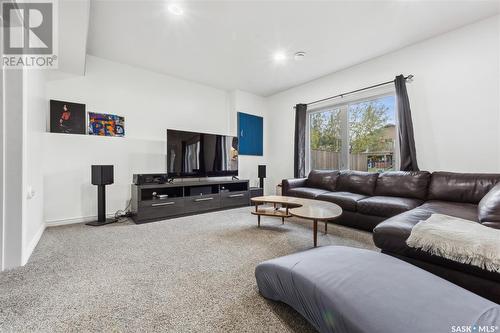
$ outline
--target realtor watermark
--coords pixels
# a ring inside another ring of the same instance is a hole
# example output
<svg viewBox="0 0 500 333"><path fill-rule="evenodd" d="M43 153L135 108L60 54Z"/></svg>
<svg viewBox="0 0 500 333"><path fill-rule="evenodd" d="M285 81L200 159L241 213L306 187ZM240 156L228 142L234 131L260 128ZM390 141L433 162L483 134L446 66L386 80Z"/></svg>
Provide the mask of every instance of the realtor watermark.
<svg viewBox="0 0 500 333"><path fill-rule="evenodd" d="M58 63L57 48L57 32L56 15L57 5L56 1L45 0L35 2L31 1L7 2L2 2L2 40L3 44L2 65L3 68L57 68Z"/></svg>
<svg viewBox="0 0 500 333"><path fill-rule="evenodd" d="M464 325L460 326L459 325L455 326L451 326L451 328L450 332L453 333L491 333L500 332L499 328L498 326L476 325Z"/></svg>

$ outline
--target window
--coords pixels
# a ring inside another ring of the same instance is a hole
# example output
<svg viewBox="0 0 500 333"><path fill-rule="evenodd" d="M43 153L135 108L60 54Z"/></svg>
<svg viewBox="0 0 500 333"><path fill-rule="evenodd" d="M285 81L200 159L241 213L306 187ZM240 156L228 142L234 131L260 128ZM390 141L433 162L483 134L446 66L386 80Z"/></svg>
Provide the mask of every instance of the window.
<svg viewBox="0 0 500 333"><path fill-rule="evenodd" d="M347 169L365 171L374 171L381 172L396 169L398 157L398 150L396 146L397 128L395 105L395 96L391 94L336 105L315 111L310 111L308 115L308 162L309 170L316 169Z"/></svg>
<svg viewBox="0 0 500 333"><path fill-rule="evenodd" d="M341 160L341 150L343 138L342 131L342 122L340 109L334 109L311 113L309 118L310 124L310 153L311 169L339 169L342 167Z"/></svg>

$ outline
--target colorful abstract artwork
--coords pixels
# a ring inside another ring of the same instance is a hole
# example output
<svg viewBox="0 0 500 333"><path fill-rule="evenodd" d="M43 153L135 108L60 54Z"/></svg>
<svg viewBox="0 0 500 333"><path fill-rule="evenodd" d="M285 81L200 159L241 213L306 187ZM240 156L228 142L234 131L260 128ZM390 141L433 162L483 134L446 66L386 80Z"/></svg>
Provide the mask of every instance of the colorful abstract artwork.
<svg viewBox="0 0 500 333"><path fill-rule="evenodd" d="M89 122L88 131L89 135L108 136L114 136L123 137L125 134L124 121L124 117L109 114L105 114L89 112Z"/></svg>
<svg viewBox="0 0 500 333"><path fill-rule="evenodd" d="M50 132L54 133L77 134L85 134L85 122L86 118L85 109L85 104L74 103L55 100L50 100Z"/></svg>

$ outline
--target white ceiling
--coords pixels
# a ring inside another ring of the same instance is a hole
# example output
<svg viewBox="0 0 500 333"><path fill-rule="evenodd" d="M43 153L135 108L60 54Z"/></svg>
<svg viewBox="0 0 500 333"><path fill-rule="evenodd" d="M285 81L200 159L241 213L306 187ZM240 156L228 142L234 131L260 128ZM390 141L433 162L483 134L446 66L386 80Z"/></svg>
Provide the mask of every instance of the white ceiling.
<svg viewBox="0 0 500 333"><path fill-rule="evenodd" d="M185 10L184 16L174 16L166 10L167 1L126 1L96 0L91 3L90 22L87 49L89 54L229 90L238 89L266 96L431 37L499 13L499 1L245 1L177 1ZM292 54L297 51L307 51L307 57L299 62L290 59L280 65L275 64L271 55L279 49Z"/></svg>

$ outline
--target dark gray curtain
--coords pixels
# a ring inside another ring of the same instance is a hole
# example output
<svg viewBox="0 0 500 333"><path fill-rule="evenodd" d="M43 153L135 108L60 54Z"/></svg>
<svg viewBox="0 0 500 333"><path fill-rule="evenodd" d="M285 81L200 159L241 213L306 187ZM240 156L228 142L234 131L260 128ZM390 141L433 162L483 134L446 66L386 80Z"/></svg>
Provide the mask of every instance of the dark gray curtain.
<svg viewBox="0 0 500 333"><path fill-rule="evenodd" d="M395 86L396 92L399 126L400 162L401 160L400 170L405 171L417 171L419 170L417 162L413 128L410 105L406 87L406 80L403 74L395 77Z"/></svg>
<svg viewBox="0 0 500 333"><path fill-rule="evenodd" d="M294 178L300 178L305 177L305 142L306 124L307 104L297 104L295 108L295 121L294 162Z"/></svg>

